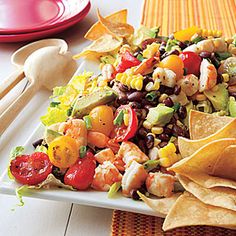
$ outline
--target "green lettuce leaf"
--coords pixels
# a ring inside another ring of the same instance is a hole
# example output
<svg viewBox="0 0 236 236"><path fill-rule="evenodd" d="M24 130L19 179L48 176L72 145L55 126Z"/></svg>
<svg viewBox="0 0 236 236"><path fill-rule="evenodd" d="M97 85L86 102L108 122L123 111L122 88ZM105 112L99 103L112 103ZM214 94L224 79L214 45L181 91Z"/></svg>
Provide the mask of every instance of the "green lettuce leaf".
<svg viewBox="0 0 236 236"><path fill-rule="evenodd" d="M29 187L28 185L24 185L22 186L21 186L17 188L16 187L15 193L16 191L16 195L19 201L18 207L19 206L24 206L24 204L25 204L23 200L23 196L29 196L33 194L29 191Z"/></svg>
<svg viewBox="0 0 236 236"><path fill-rule="evenodd" d="M66 121L67 117L67 109L65 110L61 109L57 107L48 107L46 115L42 116L40 119L42 123L46 126L50 126L51 125L59 122L63 122Z"/></svg>

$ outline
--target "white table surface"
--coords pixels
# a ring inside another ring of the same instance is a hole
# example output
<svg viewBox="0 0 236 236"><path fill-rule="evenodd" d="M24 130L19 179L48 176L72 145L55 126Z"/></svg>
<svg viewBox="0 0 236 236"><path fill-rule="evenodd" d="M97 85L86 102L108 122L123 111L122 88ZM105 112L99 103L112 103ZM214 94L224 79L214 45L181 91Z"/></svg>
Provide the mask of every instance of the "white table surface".
<svg viewBox="0 0 236 236"><path fill-rule="evenodd" d="M35 235L40 236L72 236L76 235L81 236L86 235L110 235L110 231L112 215L112 210L77 205L75 204L27 198L25 198L25 207L15 207L18 202L15 196L0 195L0 236L31 236ZM137 27L139 24L141 11L143 0L91 0L92 7L87 17L81 22L64 32L51 37L56 37L65 39L69 43L69 48L72 53L77 53L85 46L89 44L83 37L85 33L96 20L96 9L99 8L102 15L107 15L121 9L128 8L128 20L131 24ZM11 54L25 43L0 44L0 87L3 80L16 69L11 65L10 60ZM0 172L7 166L7 161L0 159ZM4 104L13 99L18 93L13 93L4 100ZM16 91L21 92L25 82L22 82ZM13 207L15 210L11 210Z"/></svg>

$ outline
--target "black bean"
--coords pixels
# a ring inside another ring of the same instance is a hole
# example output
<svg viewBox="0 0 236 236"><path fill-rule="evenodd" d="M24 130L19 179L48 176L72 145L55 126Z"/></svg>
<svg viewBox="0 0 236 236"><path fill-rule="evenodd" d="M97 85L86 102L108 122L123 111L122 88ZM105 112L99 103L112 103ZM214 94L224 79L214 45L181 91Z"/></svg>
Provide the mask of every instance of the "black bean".
<svg viewBox="0 0 236 236"><path fill-rule="evenodd" d="M173 127L173 134L176 136L183 136L184 138L185 134L185 130L181 127L175 124Z"/></svg>
<svg viewBox="0 0 236 236"><path fill-rule="evenodd" d="M148 76L146 76L143 81L143 88L145 88L145 87L149 82L153 82L153 81L152 77Z"/></svg>
<svg viewBox="0 0 236 236"><path fill-rule="evenodd" d="M150 108L154 107L153 106L148 104L144 106L144 109L148 112Z"/></svg>
<svg viewBox="0 0 236 236"><path fill-rule="evenodd" d="M119 96L118 101L119 104L126 104L128 101L127 95L125 94L121 94L123 95Z"/></svg>
<svg viewBox="0 0 236 236"><path fill-rule="evenodd" d="M36 150L37 146L41 146L43 142L43 139L40 139L32 143L33 146Z"/></svg>
<svg viewBox="0 0 236 236"><path fill-rule="evenodd" d="M149 45L153 43L153 42L157 42L160 43L161 41L161 39L155 38L151 38L144 40L141 44L141 46L143 50L146 49L147 45Z"/></svg>
<svg viewBox="0 0 236 236"><path fill-rule="evenodd" d="M185 106L180 106L180 108L178 110L178 115L181 119L185 119L187 115L187 111Z"/></svg>
<svg viewBox="0 0 236 236"><path fill-rule="evenodd" d="M173 132L171 131L173 130L167 127L164 127L164 129L163 133L167 134L168 135L172 135Z"/></svg>
<svg viewBox="0 0 236 236"><path fill-rule="evenodd" d="M145 95L145 94L139 91L135 91L137 92L132 92L132 93L128 95L128 100L132 102L133 101L140 102L141 100Z"/></svg>
<svg viewBox="0 0 236 236"><path fill-rule="evenodd" d="M234 93L230 93L230 96L232 96L236 98L236 92L232 92Z"/></svg>
<svg viewBox="0 0 236 236"><path fill-rule="evenodd" d="M161 94L162 93L166 93L168 95L172 95L174 92L174 88L172 88L167 86L161 85L159 90Z"/></svg>
<svg viewBox="0 0 236 236"><path fill-rule="evenodd" d="M199 56L203 58L210 58L211 57L211 53L207 51L204 51L200 52Z"/></svg>
<svg viewBox="0 0 236 236"><path fill-rule="evenodd" d="M159 51L162 56L166 51L165 50L165 46L160 46Z"/></svg>
<svg viewBox="0 0 236 236"><path fill-rule="evenodd" d="M181 91L181 87L177 85L175 85L174 88L174 93L175 95L179 95Z"/></svg>
<svg viewBox="0 0 236 236"><path fill-rule="evenodd" d="M145 139L146 145L148 149L149 149L153 148L154 144L154 136L150 134L146 136Z"/></svg>
<svg viewBox="0 0 236 236"><path fill-rule="evenodd" d="M131 108L136 109L134 108L140 109L141 108L141 104L137 102L131 102L130 104Z"/></svg>
<svg viewBox="0 0 236 236"><path fill-rule="evenodd" d="M135 200L139 200L140 198L136 190L131 190L130 194L132 199Z"/></svg>
<svg viewBox="0 0 236 236"><path fill-rule="evenodd" d="M142 152L143 151L145 153L147 153L147 149L145 143L145 141L141 139L138 141L138 145Z"/></svg>
<svg viewBox="0 0 236 236"><path fill-rule="evenodd" d="M145 138L148 132L147 132L145 128L141 127L138 131L138 133L141 137Z"/></svg>
<svg viewBox="0 0 236 236"><path fill-rule="evenodd" d="M217 84L220 83L224 82L223 81L223 79L222 75L218 74L217 77Z"/></svg>
<svg viewBox="0 0 236 236"><path fill-rule="evenodd" d="M169 143L164 141L160 143L159 146L161 148L165 147L165 146Z"/></svg>
<svg viewBox="0 0 236 236"><path fill-rule="evenodd" d="M169 123L171 124L175 124L176 123L176 119L173 115Z"/></svg>
<svg viewBox="0 0 236 236"><path fill-rule="evenodd" d="M182 50L186 48L187 46L185 43L180 41L179 43L178 41L178 45Z"/></svg>
<svg viewBox="0 0 236 236"><path fill-rule="evenodd" d="M121 83L119 83L118 86L119 90L123 92L125 92L129 91L129 87L128 86Z"/></svg>
<svg viewBox="0 0 236 236"><path fill-rule="evenodd" d="M169 141L170 138L168 134L164 133L163 133L159 135L158 134L158 138L163 141Z"/></svg>
<svg viewBox="0 0 236 236"><path fill-rule="evenodd" d="M168 107L172 107L174 104L171 98L169 97L167 97L167 98L163 100L163 103L166 104L164 105Z"/></svg>

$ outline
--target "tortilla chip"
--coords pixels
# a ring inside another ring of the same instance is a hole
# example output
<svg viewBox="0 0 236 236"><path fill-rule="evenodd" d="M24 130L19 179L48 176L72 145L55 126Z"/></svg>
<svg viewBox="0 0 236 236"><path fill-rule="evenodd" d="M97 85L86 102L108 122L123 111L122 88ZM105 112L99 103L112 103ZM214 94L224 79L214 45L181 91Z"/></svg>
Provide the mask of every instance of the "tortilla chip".
<svg viewBox="0 0 236 236"><path fill-rule="evenodd" d="M209 189L205 188L200 185L181 175L178 175L178 178L183 187L189 192L191 193L197 198L204 203L207 204L224 208L231 210L236 211L236 190L230 189L231 188L217 187Z"/></svg>
<svg viewBox="0 0 236 236"><path fill-rule="evenodd" d="M97 39L106 34L109 34L109 31L105 28L107 27L103 26L99 21L92 25L92 26L89 30L84 37L85 38L93 41ZM113 22L126 23L127 21L127 9L124 9L105 17L105 19L110 20L108 21L115 23Z"/></svg>
<svg viewBox="0 0 236 236"><path fill-rule="evenodd" d="M218 158L214 166L212 173L213 176L221 177L222 178L231 179L235 181L236 181L236 145L231 145L225 149Z"/></svg>
<svg viewBox="0 0 236 236"><path fill-rule="evenodd" d="M198 150L190 156L176 163L172 166L169 169L177 173L182 174L189 172L189 173L192 171L205 173L210 174L212 173L214 167L217 160L220 155L224 150L226 148L231 145L236 145L236 139L234 138L229 138L225 139L222 139L213 141L205 145Z"/></svg>
<svg viewBox="0 0 236 236"><path fill-rule="evenodd" d="M205 204L189 193L185 193L179 197L174 205L171 209L166 218L163 225L163 230L165 231L180 227L190 226L203 225L215 226L227 228L232 229L236 229L236 212L231 210L226 209Z"/></svg>
<svg viewBox="0 0 236 236"><path fill-rule="evenodd" d="M153 199L147 197L143 194L139 192L138 193L139 197L152 209L156 212L161 213L159 214L167 215L171 208L174 204L178 198L181 194L182 193L177 193L172 195L172 196L167 198Z"/></svg>
<svg viewBox="0 0 236 236"><path fill-rule="evenodd" d="M233 118L225 116L219 116L212 114L205 113L194 110L191 110L190 113L189 117L189 121L190 127L189 126L190 138L194 140L195 140L204 138L213 134L225 126L225 125L233 120Z"/></svg>
<svg viewBox="0 0 236 236"><path fill-rule="evenodd" d="M206 144L211 142L212 141L221 139L226 138L236 138L236 119L233 119L223 127L215 133L209 136L202 139L192 140L186 138L180 137L178 139L178 145L180 152L181 156L184 158L191 155L196 151Z"/></svg>
<svg viewBox="0 0 236 236"><path fill-rule="evenodd" d="M100 22L108 31L111 34L115 37L127 37L133 34L134 32L134 27L126 23L112 22L107 19L106 19L100 15L99 10L97 12L98 18Z"/></svg>
<svg viewBox="0 0 236 236"><path fill-rule="evenodd" d="M81 57L95 56L96 57L100 56L105 53L111 52L117 49L121 46L122 42L122 39L118 39L111 36L113 35L106 34L95 41L87 47L80 53L76 55L73 56L74 59L77 59Z"/></svg>

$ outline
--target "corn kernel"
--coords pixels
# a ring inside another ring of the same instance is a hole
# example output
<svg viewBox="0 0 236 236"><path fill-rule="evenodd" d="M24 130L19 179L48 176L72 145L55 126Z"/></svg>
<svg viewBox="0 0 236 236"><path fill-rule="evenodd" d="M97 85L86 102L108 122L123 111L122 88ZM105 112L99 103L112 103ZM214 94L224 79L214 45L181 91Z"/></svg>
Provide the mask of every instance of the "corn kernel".
<svg viewBox="0 0 236 236"><path fill-rule="evenodd" d="M217 31L216 36L217 37L221 37L222 35L222 31Z"/></svg>
<svg viewBox="0 0 236 236"><path fill-rule="evenodd" d="M145 86L145 90L149 92L150 91L152 90L154 83L152 82L151 82L147 83L147 85Z"/></svg>
<svg viewBox="0 0 236 236"><path fill-rule="evenodd" d="M161 142L161 140L156 138L154 140L154 147L157 147Z"/></svg>
<svg viewBox="0 0 236 236"><path fill-rule="evenodd" d="M172 164L169 158L160 158L159 161L160 161L160 165L164 167L170 167Z"/></svg>
<svg viewBox="0 0 236 236"><path fill-rule="evenodd" d="M197 94L195 97L197 101L203 101L207 100L207 97L203 94Z"/></svg>
<svg viewBox="0 0 236 236"><path fill-rule="evenodd" d="M159 81L155 81L153 86L153 90L159 90L160 86L160 82Z"/></svg>
<svg viewBox="0 0 236 236"><path fill-rule="evenodd" d="M143 57L148 58L150 58L154 56L159 49L160 45L161 44L158 44L154 42L155 43L150 44L152 45L147 45L147 47L143 52Z"/></svg>
<svg viewBox="0 0 236 236"><path fill-rule="evenodd" d="M128 114L124 114L124 122L125 126L128 126L129 124L129 115Z"/></svg>
<svg viewBox="0 0 236 236"><path fill-rule="evenodd" d="M135 83L135 88L138 90L142 90L143 84L143 80L142 79L138 79Z"/></svg>
<svg viewBox="0 0 236 236"><path fill-rule="evenodd" d="M159 98L159 102L161 103L169 96L166 94L162 94Z"/></svg>
<svg viewBox="0 0 236 236"><path fill-rule="evenodd" d="M161 127L152 127L151 132L155 134L159 134L163 133L163 128Z"/></svg>
<svg viewBox="0 0 236 236"><path fill-rule="evenodd" d="M147 129L151 129L152 128L152 124L146 120L143 122L143 127Z"/></svg>
<svg viewBox="0 0 236 236"><path fill-rule="evenodd" d="M224 73L223 75L222 73L223 81L227 83L228 81L229 83L229 75L226 73Z"/></svg>

